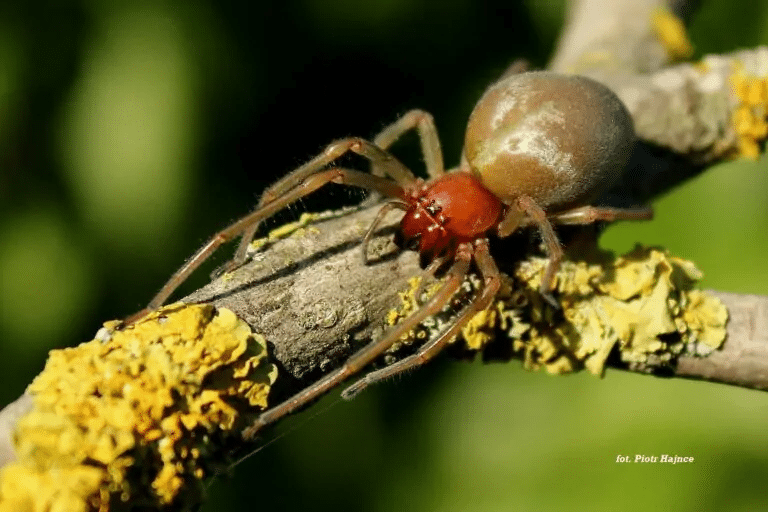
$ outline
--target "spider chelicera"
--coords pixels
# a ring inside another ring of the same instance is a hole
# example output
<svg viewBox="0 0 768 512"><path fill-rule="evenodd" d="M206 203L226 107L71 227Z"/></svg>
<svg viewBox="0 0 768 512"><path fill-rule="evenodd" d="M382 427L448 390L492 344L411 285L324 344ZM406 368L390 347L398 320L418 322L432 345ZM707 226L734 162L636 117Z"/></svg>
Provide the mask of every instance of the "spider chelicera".
<svg viewBox="0 0 768 512"><path fill-rule="evenodd" d="M547 72L508 73L487 89L470 115L460 167L446 173L442 154L432 115L420 110L410 111L371 140L348 138L331 143L322 153L266 189L255 210L219 232L190 258L167 282L145 309L127 319L129 323L160 307L181 283L222 244L240 235L241 242L228 268L234 268L245 262L246 250L262 220L331 182L371 190L389 198L363 239L363 256L376 227L392 208L405 211L395 240L402 246L418 251L426 264L425 274L434 275L440 268L448 268L440 288L414 313L347 359L342 366L292 397L262 413L243 435L251 440L261 428L302 407L359 372L422 321L441 310L457 292L474 263L483 283L480 289L446 329L409 356L379 370L371 371L341 394L348 399L371 384L424 364L438 354L474 315L488 307L500 288L500 273L489 249L488 235L505 237L524 225L537 226L550 259L541 282L541 294L549 298L555 274L563 255L553 224L579 224L626 219L640 220L652 218L651 208L622 209L588 205L620 178L632 150L635 140L631 117L617 96L606 87L590 79ZM418 133L429 179L425 181L417 177L386 150L403 134L415 129ZM373 172L369 173L330 165L347 152L357 153L370 161Z"/></svg>

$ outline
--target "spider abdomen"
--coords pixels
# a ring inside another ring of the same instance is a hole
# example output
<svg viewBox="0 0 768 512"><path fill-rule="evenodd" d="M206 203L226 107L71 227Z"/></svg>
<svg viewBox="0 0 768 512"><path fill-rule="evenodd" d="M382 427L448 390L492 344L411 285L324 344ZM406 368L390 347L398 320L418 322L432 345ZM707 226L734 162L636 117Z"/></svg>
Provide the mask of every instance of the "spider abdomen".
<svg viewBox="0 0 768 512"><path fill-rule="evenodd" d="M413 197L409 208L401 221L398 239L403 245L417 250L428 259L440 254L463 242L471 241L483 235L497 225L504 211L504 205L497 197L482 185L478 179L467 173L457 172L443 175L418 191Z"/></svg>
<svg viewBox="0 0 768 512"><path fill-rule="evenodd" d="M524 194L548 211L561 211L567 208L587 204L618 180L629 158L635 139L632 119L620 99L604 85L584 77L546 72L530 72L505 77L488 88L470 116L465 139L465 155L472 173L507 205Z"/></svg>

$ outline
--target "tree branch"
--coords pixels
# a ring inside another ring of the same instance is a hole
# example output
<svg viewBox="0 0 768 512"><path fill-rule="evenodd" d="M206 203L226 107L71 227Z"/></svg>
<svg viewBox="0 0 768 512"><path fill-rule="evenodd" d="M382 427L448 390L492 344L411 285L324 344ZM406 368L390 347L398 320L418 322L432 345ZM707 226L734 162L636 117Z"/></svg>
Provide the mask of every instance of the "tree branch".
<svg viewBox="0 0 768 512"><path fill-rule="evenodd" d="M678 360L675 370L675 376L724 383L764 390L768 390L768 297L755 295L720 292L711 292L722 301L729 311L729 321L727 331L727 340L722 349L711 353L707 358L684 356Z"/></svg>
<svg viewBox="0 0 768 512"><path fill-rule="evenodd" d="M626 2L587 0L572 3L568 23L550 67L556 70L574 70L601 80L615 90L628 105L643 143L623 183L605 198L606 204L641 204L717 161L737 155L754 156L755 147L765 139L765 98L754 94L768 66L768 50L761 48L705 58L700 64L669 65L685 45L663 28L671 15L686 12L686 2L665 3L650 0ZM269 399L272 404L337 366L348 354L382 333L388 312L402 303L399 294L408 289L410 279L420 273L416 253L396 251L390 240L397 213L387 220L371 245L378 258L371 266L362 264L359 242L379 208L372 206L308 218L287 236L266 241L249 263L185 298L186 302L203 302L231 310L253 330L267 340L270 353L281 374ZM713 292L730 310L726 341L721 349L700 355L664 352L665 358L648 357L641 360L607 359L608 364L633 371L708 380L768 390L768 298ZM21 412L31 407L27 395L0 412L0 465L10 466L13 435ZM499 265L513 283L521 265L519 257L500 258ZM207 456L224 458L230 439L218 440ZM110 344L112 335L102 333L96 343ZM523 233L519 245L535 250ZM114 499L109 492L102 490L101 500ZM0 500L6 499L7 488L0 487ZM594 371L600 372L609 351ZM180 488L190 483L183 480L175 482ZM547 362L541 357L533 361L546 366ZM622 354L633 347L616 347ZM241 412L251 407L238 403Z"/></svg>

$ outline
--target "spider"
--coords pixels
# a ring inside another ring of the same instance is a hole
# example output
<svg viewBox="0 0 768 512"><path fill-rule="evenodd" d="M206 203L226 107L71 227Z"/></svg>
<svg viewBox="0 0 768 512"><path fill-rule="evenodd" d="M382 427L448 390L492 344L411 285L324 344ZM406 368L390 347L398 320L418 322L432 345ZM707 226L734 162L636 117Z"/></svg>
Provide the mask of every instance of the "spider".
<svg viewBox="0 0 768 512"><path fill-rule="evenodd" d="M505 237L523 226L536 225L550 258L539 290L549 301L555 273L564 254L552 224L586 224L602 221L651 219L651 208L624 209L588 205L619 178L627 163L635 140L631 117L618 97L606 87L588 78L544 72L510 72L506 73L486 90L469 118L460 166L446 172L433 117L425 111L412 110L384 129L371 141L353 137L332 142L324 151L268 188L263 194L256 209L214 235L166 283L145 309L125 321L132 321L161 306L174 290L222 244L238 236L243 237L227 269L240 266L261 221L329 183L357 186L389 197L361 242L365 261L368 242L385 215L394 208L405 212L395 239L399 246L418 251L425 264L425 276L433 276L440 268L448 268L441 286L423 305L400 323L349 357L342 366L287 400L263 412L242 435L251 440L260 429L301 408L365 368L411 329L446 306L460 287L474 263L483 285L448 328L408 357L369 373L341 393L347 400L370 385L419 366L434 358L475 314L487 308L500 288L500 274L489 248L488 235ZM402 135L410 130L417 130L429 180L420 179L386 150ZM372 172L368 173L331 165L349 151L370 160Z"/></svg>

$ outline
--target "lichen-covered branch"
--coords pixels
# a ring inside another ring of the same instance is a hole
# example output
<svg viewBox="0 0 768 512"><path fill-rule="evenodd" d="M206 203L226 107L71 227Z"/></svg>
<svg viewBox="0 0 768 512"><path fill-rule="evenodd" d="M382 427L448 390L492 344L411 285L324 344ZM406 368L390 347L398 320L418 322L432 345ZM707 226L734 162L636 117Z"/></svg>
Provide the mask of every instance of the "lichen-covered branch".
<svg viewBox="0 0 768 512"><path fill-rule="evenodd" d="M16 418L13 432L15 460L7 459L0 475L0 511L35 510L118 510L170 506L180 509L193 509L201 500L203 479L224 464L228 445L238 442L245 411L264 409L276 367L268 361L264 339L253 336L249 327L230 312L207 305L165 307L123 330L114 330L115 322L101 330L93 340L73 348L52 351L44 370L35 378L19 406L26 411Z"/></svg>
<svg viewBox="0 0 768 512"><path fill-rule="evenodd" d="M684 356L679 359L675 368L675 376L725 383L764 390L768 390L768 297L755 295L718 292L708 292L722 301L729 311L729 321L727 331L727 341L720 350L713 352L707 358Z"/></svg>
<svg viewBox="0 0 768 512"><path fill-rule="evenodd" d="M706 56L698 62L678 62L692 55L693 47L685 32L684 22L690 15L692 2L648 0L633 2L608 2L604 0L575 0L569 3L568 21L561 35L557 50L548 68L556 71L582 74L603 82L618 94L632 114L637 134L642 143L623 191L641 200L652 198L687 179L704 168L724 158L744 157L757 158L761 145L768 135L767 111L768 99L768 47L744 49L727 54Z"/></svg>
<svg viewBox="0 0 768 512"><path fill-rule="evenodd" d="M565 26L562 31L553 57L547 67L555 71L593 76L598 75L607 76L630 75L649 73L662 68L675 59L689 57L692 50L685 34L683 22L689 2L669 2L661 0L645 0L612 2L604 0L572 0L568 4Z"/></svg>
<svg viewBox="0 0 768 512"><path fill-rule="evenodd" d="M257 242L252 261L185 299L213 304L209 306L170 306L161 313L120 331L111 322L89 344L54 352L46 368L28 390L35 406L15 426L16 455L21 459L4 467L0 493L20 499L30 496L29 489L59 489L45 498L52 502L95 508L106 503L119 510L123 499L157 506L199 496L201 482L227 463L231 448L238 446L238 432L264 405L263 398L275 375L264 359L264 345L279 368L278 391L269 395L273 403L329 369L415 306L413 277L420 273L413 253L396 251L386 226L371 243L375 264L363 265L358 240L377 211L377 206L314 218L310 216L271 238ZM751 331L729 325L729 335L721 351L726 313L719 301L691 287L698 276L694 265L654 249L638 249L620 259L588 248L573 251L557 276L556 293L563 311L548 307L537 292L545 260L540 256L500 259L506 283L490 311L472 320L456 347L461 354L483 352L484 357L521 357L527 366L560 373L585 369L599 375L607 365L638 371L716 380L765 389L768 367L758 351L766 351L767 298L753 299L762 306L735 310L740 325L753 325ZM405 346L440 331L457 311L452 305L403 342ZM43 469L54 463L66 474L67 487L58 488ZM530 254L525 235L512 242ZM711 364L724 354L727 365ZM699 374L694 364L705 364ZM465 293L473 293L471 280Z"/></svg>
<svg viewBox="0 0 768 512"><path fill-rule="evenodd" d="M649 74L620 76L605 80L622 99L632 113L639 138L646 143L668 150L695 165L709 164L725 157L745 156L755 159L759 154L759 146L768 133L765 115L765 106L768 99L765 76L768 71L768 47L760 47L724 55L710 55L695 63L678 64Z"/></svg>
<svg viewBox="0 0 768 512"><path fill-rule="evenodd" d="M423 299L414 278L420 275L417 254L394 247L391 234L399 214L388 217L370 244L371 265L362 262L359 242L379 209L376 205L308 216L256 243L250 262L187 297L184 302L203 306L175 306L119 332L112 323L86 345L52 353L46 369L17 402L0 413L0 512L36 501L52 508L73 510L194 505L201 483L239 447L239 432L262 407L268 389L270 403L276 403L337 366L356 349L375 338ZM513 240L495 241L498 265L506 277L493 307L474 318L453 348L462 355L482 353L484 358L520 358L529 367L560 373L585 369L599 375L606 366L659 375L701 379L768 390L768 298L698 291L696 267L659 249L641 248L619 258L596 250L592 230L571 233L570 251L556 280L560 310L544 304L537 292L543 261L536 239L523 229ZM630 108L642 144L624 182L603 199L618 205L641 204L720 159L754 155L768 134L768 50L760 48L704 58L700 63L672 64L690 51L679 16L684 15L686 2L584 0L575 2L551 68L590 75L612 87ZM461 298L404 340L400 350L440 331L461 306ZM474 284L469 279L464 293L472 295Z"/></svg>

